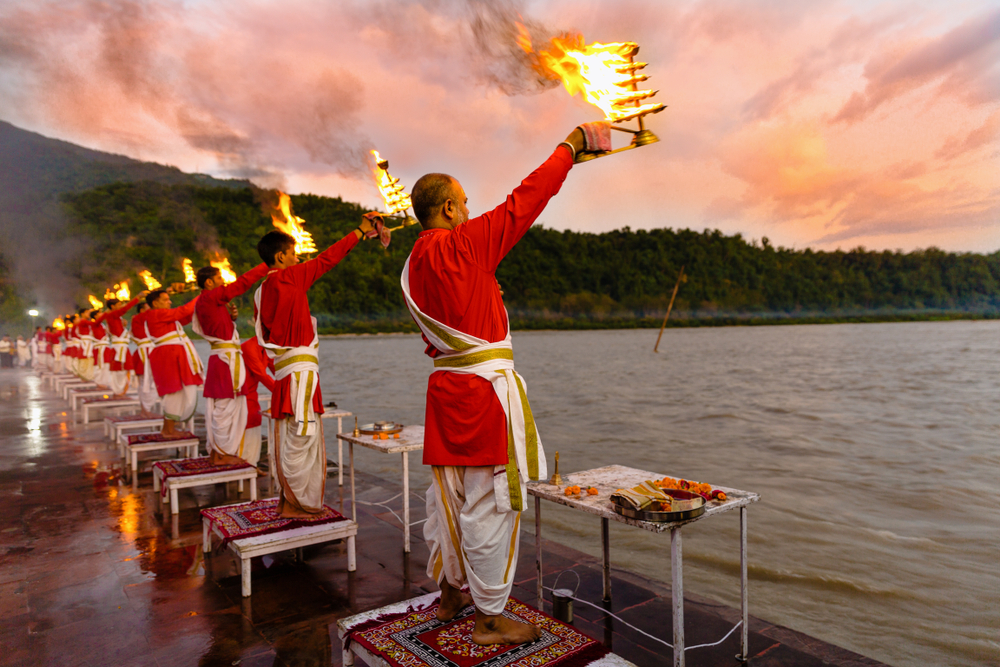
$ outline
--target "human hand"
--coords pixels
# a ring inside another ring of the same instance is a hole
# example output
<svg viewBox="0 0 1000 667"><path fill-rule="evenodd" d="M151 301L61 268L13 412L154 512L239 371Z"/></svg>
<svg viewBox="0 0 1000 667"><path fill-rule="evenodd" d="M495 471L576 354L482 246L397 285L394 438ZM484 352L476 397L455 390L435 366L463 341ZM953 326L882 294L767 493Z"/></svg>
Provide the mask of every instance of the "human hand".
<svg viewBox="0 0 1000 667"><path fill-rule="evenodd" d="M374 225L368 217L364 216L363 215L361 223L358 227L358 230L362 233L362 238L366 238L370 233L375 231Z"/></svg>
<svg viewBox="0 0 1000 667"><path fill-rule="evenodd" d="M580 127L576 127L567 137L565 141L574 147L575 154L579 154L583 152L585 147L585 138L583 132Z"/></svg>
<svg viewBox="0 0 1000 667"><path fill-rule="evenodd" d="M227 308L232 320L236 321L238 314L238 307L236 303L232 301L227 303Z"/></svg>

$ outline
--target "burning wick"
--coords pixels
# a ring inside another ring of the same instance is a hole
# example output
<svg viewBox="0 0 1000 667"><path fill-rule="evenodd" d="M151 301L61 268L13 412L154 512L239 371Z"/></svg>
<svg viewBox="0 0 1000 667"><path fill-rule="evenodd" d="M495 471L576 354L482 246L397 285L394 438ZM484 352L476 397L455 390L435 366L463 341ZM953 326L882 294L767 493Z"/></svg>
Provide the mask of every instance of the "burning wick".
<svg viewBox="0 0 1000 667"><path fill-rule="evenodd" d="M53 329L60 330L65 330L65 324L62 318L57 317L53 321L51 325Z"/></svg>
<svg viewBox="0 0 1000 667"><path fill-rule="evenodd" d="M279 190L279 205L274 209L282 214L280 218L276 213L272 213L272 223L279 230L293 237L296 243L295 254L310 254L318 251L310 233L304 230L302 225L305 221L292 213L290 197Z"/></svg>
<svg viewBox="0 0 1000 667"><path fill-rule="evenodd" d="M196 282L196 275L193 269L191 260L187 258L183 258L182 264L182 268L184 275L185 283L192 283Z"/></svg>
<svg viewBox="0 0 1000 667"><path fill-rule="evenodd" d="M103 302L93 295L88 295L88 299L90 303L92 308L99 309L103 308Z"/></svg>
<svg viewBox="0 0 1000 667"><path fill-rule="evenodd" d="M629 146L601 154L585 154L577 157L578 162L660 141L658 137L644 126L644 116L662 111L665 107L663 103L648 102L658 91L638 88L638 84L647 80L648 76L640 73L648 64L633 61L640 48L633 42L585 45L581 34L553 38L548 48L535 52L526 27L519 23L516 42L531 58L536 71L545 78L561 81L571 95L581 94L584 99L604 112L606 120L615 124L636 119L638 123L638 130L612 125L613 129L634 134L632 142Z"/></svg>
<svg viewBox="0 0 1000 667"><path fill-rule="evenodd" d="M130 298L130 292L128 288L127 281L121 283L117 283L111 288L107 289L104 295L104 300L106 301L110 299L117 299L120 301L128 301Z"/></svg>
<svg viewBox="0 0 1000 667"><path fill-rule="evenodd" d="M394 179L388 171L388 160L382 158L377 150L373 149L371 153L374 157L376 165L373 171L375 178L376 184L383 199L387 212L391 215L402 212L402 224L387 230L391 232L416 224L416 220L404 212L412 206L409 195L405 193L404 188L400 183L400 179Z"/></svg>
<svg viewBox="0 0 1000 667"><path fill-rule="evenodd" d="M225 284L230 284L236 281L237 277L231 266L228 258L222 257L220 253L215 253L216 258L210 262L211 266L219 269L222 278Z"/></svg>
<svg viewBox="0 0 1000 667"><path fill-rule="evenodd" d="M158 290L162 287L161 283L153 277L150 271L146 270L139 271L140 278L142 279L148 291Z"/></svg>

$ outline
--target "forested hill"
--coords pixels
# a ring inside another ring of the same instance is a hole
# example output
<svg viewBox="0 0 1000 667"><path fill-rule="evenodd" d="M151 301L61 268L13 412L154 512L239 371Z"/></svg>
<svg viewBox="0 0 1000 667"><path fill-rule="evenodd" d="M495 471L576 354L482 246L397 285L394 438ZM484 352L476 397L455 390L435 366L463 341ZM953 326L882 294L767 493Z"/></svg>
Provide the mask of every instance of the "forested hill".
<svg viewBox="0 0 1000 667"><path fill-rule="evenodd" d="M681 285L671 320L674 324L817 320L853 318L901 318L943 316L1000 316L1000 252L989 255L947 253L934 249L909 253L793 251L710 231L700 233L687 230L617 231L600 234L561 232L535 226L501 264L497 276L516 327L650 326L661 320L682 264L689 279ZM239 273L258 263L256 240L273 226L252 190L152 183L115 183L62 197L72 232L93 244L93 251L70 267L83 284L96 292L147 267L164 283L181 280L180 258L191 257L196 267L207 263L205 237L214 235ZM400 297L399 275L419 227L396 233L388 251L373 242L364 243L314 286L309 297L324 332L414 330ZM337 198L303 195L291 197L296 214L303 218L322 249L358 226L362 208Z"/></svg>

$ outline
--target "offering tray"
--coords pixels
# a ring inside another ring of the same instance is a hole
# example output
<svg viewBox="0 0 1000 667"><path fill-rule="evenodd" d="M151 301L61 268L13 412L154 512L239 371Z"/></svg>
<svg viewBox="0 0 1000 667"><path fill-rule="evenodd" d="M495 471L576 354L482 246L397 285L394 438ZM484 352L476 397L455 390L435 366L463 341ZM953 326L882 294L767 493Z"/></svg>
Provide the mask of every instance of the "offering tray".
<svg viewBox="0 0 1000 667"><path fill-rule="evenodd" d="M619 498L613 497L611 499L613 509L616 513L629 518L645 521L656 522L673 522L686 521L701 516L706 510L706 501L699 494L687 491L670 489L667 493L673 498L673 502L669 505L654 500L649 508L644 510L635 509Z"/></svg>
<svg viewBox="0 0 1000 667"><path fill-rule="evenodd" d="M358 428L358 432L365 435L378 435L383 434L392 435L403 431L404 425L390 421L379 421L372 423L363 425Z"/></svg>

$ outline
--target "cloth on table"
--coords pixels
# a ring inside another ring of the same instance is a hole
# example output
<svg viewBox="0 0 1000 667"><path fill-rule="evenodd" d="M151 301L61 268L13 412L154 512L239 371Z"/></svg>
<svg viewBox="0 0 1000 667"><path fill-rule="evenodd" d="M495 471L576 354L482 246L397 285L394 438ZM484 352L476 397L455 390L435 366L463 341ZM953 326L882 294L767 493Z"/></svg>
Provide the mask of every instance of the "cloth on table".
<svg viewBox="0 0 1000 667"><path fill-rule="evenodd" d="M618 489L610 498L619 498L625 502L634 509L643 510L649 507L655 501L669 503L672 498L666 493L652 480L647 480L639 485L628 489Z"/></svg>
<svg viewBox="0 0 1000 667"><path fill-rule="evenodd" d="M209 457L194 458L155 462L152 468L159 469L163 480L176 477L183 477L227 471L254 468L251 464L245 462L236 464L226 464L218 465L212 464ZM166 496L166 487L164 484L161 488L161 495Z"/></svg>
<svg viewBox="0 0 1000 667"><path fill-rule="evenodd" d="M208 519L218 527L223 536L223 546L234 540L274 533L294 528L327 524L348 520L342 514L324 504L318 513L308 518L282 518L278 512L279 499L272 498L239 505L206 509L201 511L201 515Z"/></svg>
<svg viewBox="0 0 1000 667"><path fill-rule="evenodd" d="M472 642L471 635L475 620L473 607L468 607L451 621L443 622L436 619L437 602L425 608L381 616L352 627L345 637L345 649L353 641L394 667L480 667L505 667L513 665L530 665L534 667L583 667L611 653L602 644L574 628L511 597L503 610L504 617L536 625L542 629L542 637L534 642L517 645L496 644L483 647Z"/></svg>
<svg viewBox="0 0 1000 667"><path fill-rule="evenodd" d="M195 439L197 438L192 432L186 431L176 431L174 437L167 437L158 432L154 433L137 434L127 436L127 440L129 445L143 444L155 442L166 442Z"/></svg>

